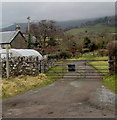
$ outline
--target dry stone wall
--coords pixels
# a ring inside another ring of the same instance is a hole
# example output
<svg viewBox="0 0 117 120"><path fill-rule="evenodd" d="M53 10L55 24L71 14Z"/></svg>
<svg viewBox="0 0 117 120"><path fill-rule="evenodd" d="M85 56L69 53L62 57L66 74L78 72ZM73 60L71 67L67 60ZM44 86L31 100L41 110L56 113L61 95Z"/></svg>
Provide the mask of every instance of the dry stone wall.
<svg viewBox="0 0 117 120"><path fill-rule="evenodd" d="M9 66L10 78L11 76L26 75L36 75L40 73L43 73L53 66L54 66L56 61L55 59L51 60L53 59L49 60L45 59L46 60L39 60L38 57L12 57L14 58L10 58L9 61ZM4 59L2 59L1 64L2 77L6 77L6 60Z"/></svg>

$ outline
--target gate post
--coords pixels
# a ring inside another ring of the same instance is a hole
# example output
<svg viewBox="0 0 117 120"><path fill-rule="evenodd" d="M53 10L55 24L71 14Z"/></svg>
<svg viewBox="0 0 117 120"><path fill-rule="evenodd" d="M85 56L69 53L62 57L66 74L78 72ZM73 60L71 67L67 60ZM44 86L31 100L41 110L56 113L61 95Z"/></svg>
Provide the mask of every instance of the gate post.
<svg viewBox="0 0 117 120"><path fill-rule="evenodd" d="M115 73L114 64L113 56L109 56L109 62L108 60L109 66L109 72L110 74L114 74Z"/></svg>
<svg viewBox="0 0 117 120"><path fill-rule="evenodd" d="M109 62L108 60L109 66L109 73L115 75L113 74L117 75L117 42L112 42L108 44L107 49L108 47L109 57Z"/></svg>

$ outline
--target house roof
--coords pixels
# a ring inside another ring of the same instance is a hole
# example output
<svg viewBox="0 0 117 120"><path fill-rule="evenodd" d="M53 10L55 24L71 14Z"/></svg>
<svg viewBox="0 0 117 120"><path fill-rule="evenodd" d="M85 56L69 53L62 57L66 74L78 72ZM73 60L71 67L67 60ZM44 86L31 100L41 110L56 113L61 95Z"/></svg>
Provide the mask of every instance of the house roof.
<svg viewBox="0 0 117 120"><path fill-rule="evenodd" d="M23 37L24 37L20 30L16 31L12 31L0 32L0 37L3 39L0 39L0 44L8 44L12 42L12 39L13 41L15 37L20 33L22 36Z"/></svg>

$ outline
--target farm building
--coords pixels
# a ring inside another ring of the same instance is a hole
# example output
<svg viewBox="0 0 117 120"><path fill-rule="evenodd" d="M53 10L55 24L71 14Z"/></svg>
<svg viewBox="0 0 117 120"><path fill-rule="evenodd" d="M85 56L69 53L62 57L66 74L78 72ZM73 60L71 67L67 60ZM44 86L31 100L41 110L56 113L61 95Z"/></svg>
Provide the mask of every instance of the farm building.
<svg viewBox="0 0 117 120"><path fill-rule="evenodd" d="M19 49L26 49L27 47L27 42L25 38L20 30L15 30L17 31L12 31L0 32L0 37L1 35L0 42L0 48L5 48L5 45L10 45L10 48Z"/></svg>
<svg viewBox="0 0 117 120"><path fill-rule="evenodd" d="M35 50L31 49L9 49L9 57L28 57L32 56L40 58L38 59L41 60L43 59L43 57L40 53ZM0 56L1 58L5 58L6 56L6 49L1 49L0 52Z"/></svg>

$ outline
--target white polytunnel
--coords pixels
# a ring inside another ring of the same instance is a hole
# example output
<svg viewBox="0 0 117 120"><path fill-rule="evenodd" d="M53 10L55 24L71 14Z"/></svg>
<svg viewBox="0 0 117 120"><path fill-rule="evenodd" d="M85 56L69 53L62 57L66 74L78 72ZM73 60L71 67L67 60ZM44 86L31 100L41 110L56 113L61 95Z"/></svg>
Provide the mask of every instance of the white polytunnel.
<svg viewBox="0 0 117 120"><path fill-rule="evenodd" d="M27 57L32 56L40 58L38 59L41 60L43 59L43 57L40 53L35 50L31 49L9 49L9 57L21 57L26 56ZM5 58L6 56L6 49L0 49L0 56L1 58Z"/></svg>

